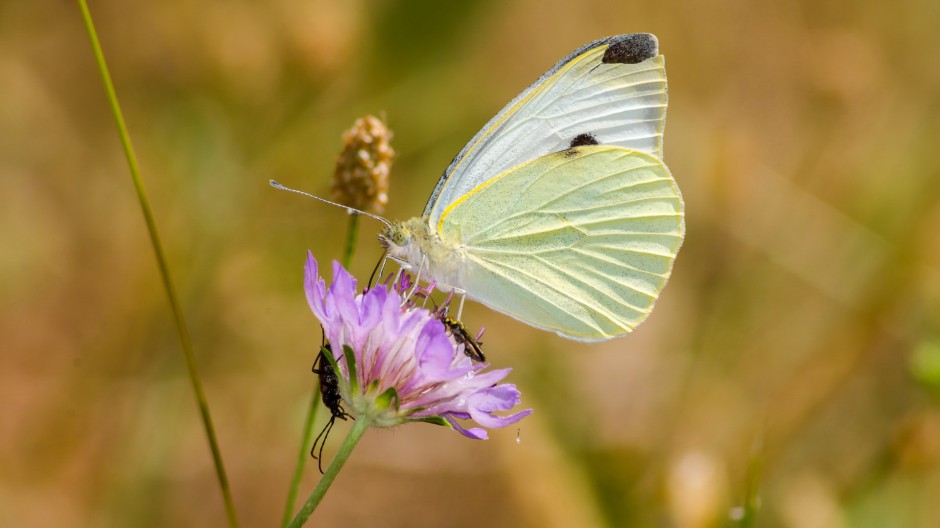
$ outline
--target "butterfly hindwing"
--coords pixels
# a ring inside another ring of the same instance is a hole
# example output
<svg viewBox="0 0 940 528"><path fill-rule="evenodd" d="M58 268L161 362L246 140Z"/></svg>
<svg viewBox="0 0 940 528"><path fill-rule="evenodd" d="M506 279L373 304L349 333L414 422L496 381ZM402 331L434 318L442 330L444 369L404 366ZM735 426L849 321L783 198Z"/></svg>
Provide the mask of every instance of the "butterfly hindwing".
<svg viewBox="0 0 940 528"><path fill-rule="evenodd" d="M666 281L684 236L684 206L678 189L666 166L654 155L624 148L589 144L546 155L506 171L475 187L443 212L437 227L443 242L462 248L466 255L458 281L471 298L532 325L572 339L594 341L607 339L630 332L647 316Z"/></svg>
<svg viewBox="0 0 940 528"><path fill-rule="evenodd" d="M645 34L630 34L599 40L585 46L566 57L501 110L464 148L447 169L435 189L424 211L433 226L437 224L443 211L461 197L488 179L522 163L578 145L595 144L618 146L648 153L658 158L662 158L662 139L666 107L666 80L663 57L658 54L655 36Z"/></svg>

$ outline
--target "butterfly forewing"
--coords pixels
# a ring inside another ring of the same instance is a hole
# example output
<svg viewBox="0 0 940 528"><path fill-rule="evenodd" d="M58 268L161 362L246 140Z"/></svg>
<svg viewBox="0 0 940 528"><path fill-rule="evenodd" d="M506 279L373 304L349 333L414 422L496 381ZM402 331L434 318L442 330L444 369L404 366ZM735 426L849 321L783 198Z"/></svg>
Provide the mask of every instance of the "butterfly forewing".
<svg viewBox="0 0 940 528"><path fill-rule="evenodd" d="M666 105L666 80L663 57L657 55L655 36L638 34L612 37L586 45L564 59L499 112L464 148L444 173L424 211L433 226L437 224L444 210L458 199L490 178L520 164L570 147L577 138L586 138L588 143L625 147L661 158Z"/></svg>

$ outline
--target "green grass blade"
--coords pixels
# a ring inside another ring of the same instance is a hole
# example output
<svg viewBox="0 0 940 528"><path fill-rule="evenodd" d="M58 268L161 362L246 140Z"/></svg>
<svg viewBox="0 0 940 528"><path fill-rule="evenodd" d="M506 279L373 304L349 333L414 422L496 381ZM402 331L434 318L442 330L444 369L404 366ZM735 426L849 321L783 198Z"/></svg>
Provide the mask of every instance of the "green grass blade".
<svg viewBox="0 0 940 528"><path fill-rule="evenodd" d="M188 330L185 324L180 304L171 280L168 267L153 215L140 173L136 157L110 76L91 16L85 0L78 0L79 5L103 82L107 97L114 116L133 182L145 220L163 283L173 314L175 325L178 331L187 368L211 450L230 526L237 527L238 523L235 509L205 394L203 389L194 355Z"/></svg>

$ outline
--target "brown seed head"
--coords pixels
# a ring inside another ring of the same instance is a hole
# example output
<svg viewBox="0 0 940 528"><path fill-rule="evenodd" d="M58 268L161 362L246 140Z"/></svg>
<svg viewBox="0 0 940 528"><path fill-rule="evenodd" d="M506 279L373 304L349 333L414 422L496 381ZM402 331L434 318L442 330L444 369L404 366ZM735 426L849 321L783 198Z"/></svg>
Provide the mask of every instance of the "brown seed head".
<svg viewBox="0 0 940 528"><path fill-rule="evenodd" d="M380 119L370 115L356 120L352 128L343 134L344 147L337 160L334 180L332 191L334 200L344 205L365 211L381 213L388 200L389 180L390 170L395 153L390 144L392 133Z"/></svg>

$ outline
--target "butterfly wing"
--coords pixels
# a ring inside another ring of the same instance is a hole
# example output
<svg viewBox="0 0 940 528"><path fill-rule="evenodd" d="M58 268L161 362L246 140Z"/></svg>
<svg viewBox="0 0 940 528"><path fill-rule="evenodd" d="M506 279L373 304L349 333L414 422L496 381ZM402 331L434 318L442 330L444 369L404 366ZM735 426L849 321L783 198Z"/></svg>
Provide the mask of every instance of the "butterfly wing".
<svg viewBox="0 0 940 528"><path fill-rule="evenodd" d="M666 106L666 80L663 57L659 56L656 38L648 34L631 34L606 38L588 44L563 59L505 107L468 143L447 168L432 194L423 214L429 218L431 225L437 224L444 210L462 196L493 176L527 161L579 144L591 143L624 147L662 157L662 143Z"/></svg>
<svg viewBox="0 0 940 528"><path fill-rule="evenodd" d="M684 206L678 189L666 166L656 156L624 148L604 146L582 146L547 155L504 172L478 186L444 211L437 226L442 242L460 248L464 255L457 285L479 302L531 325L575 340L600 341L628 333L645 319L666 282L684 236Z"/></svg>

